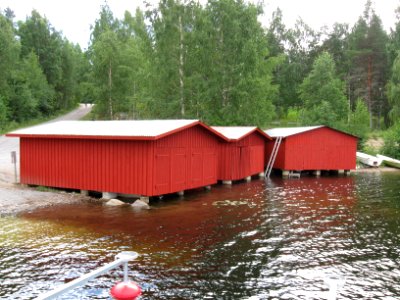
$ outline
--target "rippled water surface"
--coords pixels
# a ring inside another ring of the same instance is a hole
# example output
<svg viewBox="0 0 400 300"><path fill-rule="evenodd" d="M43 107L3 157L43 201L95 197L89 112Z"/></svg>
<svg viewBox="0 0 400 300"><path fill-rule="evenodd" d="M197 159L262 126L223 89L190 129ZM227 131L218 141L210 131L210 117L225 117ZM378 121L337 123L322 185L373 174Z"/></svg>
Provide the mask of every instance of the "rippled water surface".
<svg viewBox="0 0 400 300"><path fill-rule="evenodd" d="M96 202L50 207L13 217L0 217L0 299L32 299L40 294L113 260L115 255L121 251L137 251L141 256L130 265L130 276L143 287L143 299L328 299L337 288L337 299L400 299L400 173L395 173L356 174L350 177L328 177L285 180L275 178L268 182L258 181L236 184L231 187L217 186L210 191L196 191L179 198L170 198L153 202L151 211L135 211L128 207L106 207ZM108 292L111 286L122 277L122 270L116 270L67 295L62 299L109 299Z"/></svg>

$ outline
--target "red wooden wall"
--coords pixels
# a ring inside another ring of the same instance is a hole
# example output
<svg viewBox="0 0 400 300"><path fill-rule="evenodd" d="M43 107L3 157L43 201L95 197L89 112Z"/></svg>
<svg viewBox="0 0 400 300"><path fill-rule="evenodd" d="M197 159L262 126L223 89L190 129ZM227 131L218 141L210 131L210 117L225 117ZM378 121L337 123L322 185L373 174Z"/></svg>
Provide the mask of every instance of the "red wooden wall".
<svg viewBox="0 0 400 300"><path fill-rule="evenodd" d="M154 166L155 178L155 182L153 192L154 195L159 195L167 193L167 191L173 192L205 186L217 183L217 159L219 140L216 136L201 126L196 126L159 140L155 142L155 162Z"/></svg>
<svg viewBox="0 0 400 300"><path fill-rule="evenodd" d="M273 168L285 170L348 170L355 169L356 165L356 160L357 138L326 127L322 127L317 129L286 137L282 142ZM267 156L268 160L275 140L267 143Z"/></svg>
<svg viewBox="0 0 400 300"><path fill-rule="evenodd" d="M56 138L20 138L21 164L21 183L66 188L142 195L147 196L160 195L213 184L217 182L217 154L219 142L218 138L200 125L192 127L155 141L121 140L95 140Z"/></svg>
<svg viewBox="0 0 400 300"><path fill-rule="evenodd" d="M151 155L151 142L143 141L99 140L31 138L21 138L20 150L21 154L21 183L66 188L98 191L128 193L146 195L151 192L152 182L152 171L153 161Z"/></svg>
<svg viewBox="0 0 400 300"><path fill-rule="evenodd" d="M254 132L238 141L226 142L224 141L220 143L219 157L218 178L220 180L238 180L264 171L265 163L265 145L266 139L257 132Z"/></svg>

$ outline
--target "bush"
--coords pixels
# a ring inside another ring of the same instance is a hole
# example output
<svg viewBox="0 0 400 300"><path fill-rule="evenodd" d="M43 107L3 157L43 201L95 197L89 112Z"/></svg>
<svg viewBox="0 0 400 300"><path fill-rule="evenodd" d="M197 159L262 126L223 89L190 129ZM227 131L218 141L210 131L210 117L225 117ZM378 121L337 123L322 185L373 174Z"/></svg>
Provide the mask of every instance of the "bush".
<svg viewBox="0 0 400 300"><path fill-rule="evenodd" d="M388 130L384 136L384 140L383 153L388 156L393 158L400 159L400 122L398 122L392 127Z"/></svg>

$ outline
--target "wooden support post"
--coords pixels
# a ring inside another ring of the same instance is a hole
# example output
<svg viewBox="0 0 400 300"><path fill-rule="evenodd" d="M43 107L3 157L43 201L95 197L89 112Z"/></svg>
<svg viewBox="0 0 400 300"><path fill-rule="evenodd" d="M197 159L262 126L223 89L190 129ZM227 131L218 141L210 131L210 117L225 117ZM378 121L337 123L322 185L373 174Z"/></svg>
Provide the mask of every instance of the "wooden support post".
<svg viewBox="0 0 400 300"><path fill-rule="evenodd" d="M245 178L246 182L251 182L251 176L248 176Z"/></svg>
<svg viewBox="0 0 400 300"><path fill-rule="evenodd" d="M258 174L259 178L265 178L265 172L261 172Z"/></svg>
<svg viewBox="0 0 400 300"><path fill-rule="evenodd" d="M288 170L282 170L282 177L285 178L289 178L289 175L290 171Z"/></svg>
<svg viewBox="0 0 400 300"><path fill-rule="evenodd" d="M222 184L227 185L232 185L232 181L230 180L224 180L223 179Z"/></svg>
<svg viewBox="0 0 400 300"><path fill-rule="evenodd" d="M176 193L180 196L184 196L184 191L182 190L183 191L179 191Z"/></svg>
<svg viewBox="0 0 400 300"><path fill-rule="evenodd" d="M320 177L321 175L321 171L319 170L315 170L313 173L313 175L317 176L315 177Z"/></svg>
<svg viewBox="0 0 400 300"><path fill-rule="evenodd" d="M338 175L344 175L345 174L345 170L338 170Z"/></svg>
<svg viewBox="0 0 400 300"><path fill-rule="evenodd" d="M344 170L344 175L346 176L347 175L351 175L351 170Z"/></svg>

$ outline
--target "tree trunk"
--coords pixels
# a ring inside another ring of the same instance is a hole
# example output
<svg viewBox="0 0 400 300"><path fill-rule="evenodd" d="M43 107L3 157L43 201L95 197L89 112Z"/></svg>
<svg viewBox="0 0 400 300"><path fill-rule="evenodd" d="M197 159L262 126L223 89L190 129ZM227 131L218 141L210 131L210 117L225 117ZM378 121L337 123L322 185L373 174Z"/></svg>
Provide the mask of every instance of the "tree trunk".
<svg viewBox="0 0 400 300"><path fill-rule="evenodd" d="M183 71L184 65L184 59L183 55L184 50L183 39L184 39L183 34L182 17L180 13L179 18L179 25L180 41L179 50L180 48L179 59L179 71L180 91L180 96L181 116L183 117L185 116L185 112L184 93L184 69Z"/></svg>
<svg viewBox="0 0 400 300"><path fill-rule="evenodd" d="M371 56L369 56L368 59L368 72L367 76L368 76L367 80L368 82L367 81L368 96L367 94L368 100L368 107L370 115L370 129L373 129L373 114L372 95L372 67Z"/></svg>
<svg viewBox="0 0 400 300"><path fill-rule="evenodd" d="M347 117L348 124L350 124L352 112L351 94L351 87L350 74L347 74L347 83L348 91L347 89L348 97L348 119Z"/></svg>
<svg viewBox="0 0 400 300"><path fill-rule="evenodd" d="M226 85L226 72L225 67L226 65L222 62L221 61L222 69L222 107L225 107L228 101L227 97L228 89ZM222 27L221 25L220 32L221 30L220 45L221 49L221 53L223 53L222 49L225 47L223 47L224 41L224 37Z"/></svg>
<svg viewBox="0 0 400 300"><path fill-rule="evenodd" d="M112 68L111 59L109 62L109 83L109 100L108 98L109 106L109 115L111 120L113 120L113 113L112 96Z"/></svg>

